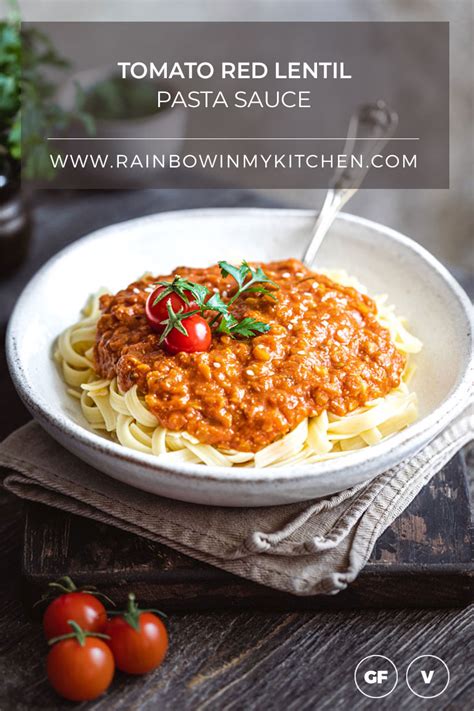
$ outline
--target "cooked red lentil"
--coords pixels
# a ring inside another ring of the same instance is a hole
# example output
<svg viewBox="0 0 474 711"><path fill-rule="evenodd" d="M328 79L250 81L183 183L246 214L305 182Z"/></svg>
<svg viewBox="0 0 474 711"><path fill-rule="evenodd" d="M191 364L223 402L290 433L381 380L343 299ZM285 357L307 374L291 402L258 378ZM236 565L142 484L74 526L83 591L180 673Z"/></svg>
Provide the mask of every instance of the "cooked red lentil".
<svg viewBox="0 0 474 711"><path fill-rule="evenodd" d="M382 397L399 384L406 359L391 342L389 332L377 322L375 301L352 288L339 285L327 277L310 271L297 259L260 264L266 275L280 285L276 302L266 295L245 294L230 307L238 318L249 316L271 325L270 332L245 340L235 340L225 335L214 335L210 351L169 355L159 345L159 335L150 328L145 317L145 302L156 281L170 280L177 274L221 293L224 299L232 297L236 287L232 278L223 278L217 265L203 269L179 267L170 275L143 278L115 295L101 297L102 315L98 323L95 357L97 371L104 378L118 377L119 386L124 392L136 383L148 406L163 427L175 431L186 431L198 438L200 442L242 451L257 451L295 428L301 420L325 410L341 416L377 397Z"/></svg>

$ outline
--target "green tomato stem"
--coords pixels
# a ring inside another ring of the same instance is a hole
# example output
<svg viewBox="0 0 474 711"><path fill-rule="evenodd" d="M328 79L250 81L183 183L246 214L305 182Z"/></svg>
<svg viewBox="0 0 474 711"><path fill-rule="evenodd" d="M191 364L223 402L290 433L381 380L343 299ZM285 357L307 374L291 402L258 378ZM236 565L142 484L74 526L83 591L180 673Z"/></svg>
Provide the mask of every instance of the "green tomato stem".
<svg viewBox="0 0 474 711"><path fill-rule="evenodd" d="M60 590L65 593L73 592L77 591L77 587L69 576L62 576L59 580L55 582L49 583L48 587L52 588L56 588Z"/></svg>
<svg viewBox="0 0 474 711"><path fill-rule="evenodd" d="M48 645L51 646L58 642L69 639L75 639L83 647L85 644L86 637L94 637L109 640L110 636L101 633L91 632L87 631L80 627L80 625L73 620L68 620L68 625L72 628L73 632L55 637L48 640Z"/></svg>

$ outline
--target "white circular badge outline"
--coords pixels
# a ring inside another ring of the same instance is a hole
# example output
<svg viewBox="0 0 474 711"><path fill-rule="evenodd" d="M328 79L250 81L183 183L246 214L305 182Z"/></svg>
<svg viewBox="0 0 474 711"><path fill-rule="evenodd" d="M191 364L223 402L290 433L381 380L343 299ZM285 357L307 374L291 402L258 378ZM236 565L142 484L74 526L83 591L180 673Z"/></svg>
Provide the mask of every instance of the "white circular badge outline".
<svg viewBox="0 0 474 711"><path fill-rule="evenodd" d="M407 685L409 689L413 694L419 698L426 699L430 699L438 697L445 692L449 685L450 681L450 671L446 663L440 658L435 655L429 654L420 655L413 659L408 666L406 672L405 676ZM437 660L442 663L445 668L447 672L447 681L445 685L441 691L433 695L428 696L424 696L418 693L412 689L408 679L408 674L411 667L416 661L422 658L429 658L433 658Z"/></svg>
<svg viewBox="0 0 474 711"><path fill-rule="evenodd" d="M379 654L373 654L367 656L359 661L354 671L354 682L356 686L360 693L369 698L375 699L384 698L392 693L396 687L398 683L399 677L398 670L395 664L387 657L383 655ZM362 663L368 659L377 657L384 659L391 664L395 671L395 682L392 688L387 692L380 696L374 696L364 692L360 687L357 681L357 677L356 677L358 669Z"/></svg>

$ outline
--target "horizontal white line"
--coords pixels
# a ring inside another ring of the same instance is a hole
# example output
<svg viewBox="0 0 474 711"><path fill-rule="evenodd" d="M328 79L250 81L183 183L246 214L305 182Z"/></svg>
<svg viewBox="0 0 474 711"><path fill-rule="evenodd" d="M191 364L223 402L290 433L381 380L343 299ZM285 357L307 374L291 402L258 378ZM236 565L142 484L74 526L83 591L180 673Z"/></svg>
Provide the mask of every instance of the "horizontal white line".
<svg viewBox="0 0 474 711"><path fill-rule="evenodd" d="M120 138L110 137L48 137L47 141L124 141L128 140L135 141L204 141L289 141L293 140L302 141L346 141L348 137L188 137L184 138L174 137L124 137ZM390 141L420 141L419 137L392 137ZM355 138L350 140L369 140L378 141L382 139L374 137L372 138Z"/></svg>

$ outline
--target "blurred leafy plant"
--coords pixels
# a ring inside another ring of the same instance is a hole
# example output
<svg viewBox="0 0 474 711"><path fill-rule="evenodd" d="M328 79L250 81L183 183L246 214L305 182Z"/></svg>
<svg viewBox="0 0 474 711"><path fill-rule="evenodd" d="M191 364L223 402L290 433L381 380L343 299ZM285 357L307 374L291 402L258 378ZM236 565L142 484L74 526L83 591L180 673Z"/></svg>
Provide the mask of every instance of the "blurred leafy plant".
<svg viewBox="0 0 474 711"><path fill-rule="evenodd" d="M112 75L107 78L84 90L82 108L96 119L103 120L128 120L138 119L169 110L168 105L156 107L156 92L161 88L169 91L169 85L151 80L136 81L130 78L123 78L118 75Z"/></svg>
<svg viewBox="0 0 474 711"><path fill-rule="evenodd" d="M56 84L46 76L45 70L65 70L70 66L68 61L59 56L48 37L33 27L21 28L19 19L15 17L7 21L0 22L0 150L6 151L14 160L22 160L22 172L27 179L52 178L55 172L50 159L50 151L45 140L47 136L63 131L75 120L80 120L88 133L95 133L94 119L83 109L84 98L80 86L76 87L76 105L72 111L66 111L54 102Z"/></svg>

